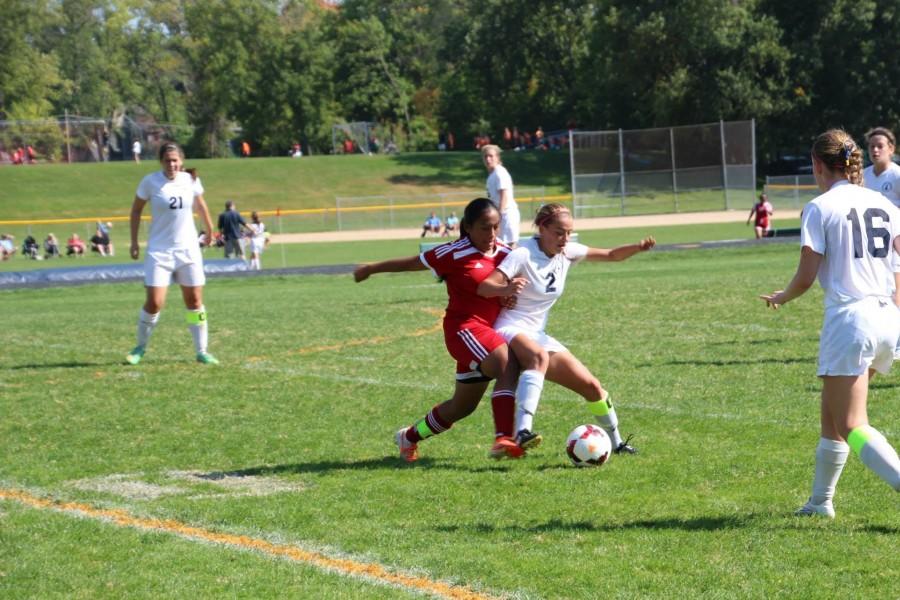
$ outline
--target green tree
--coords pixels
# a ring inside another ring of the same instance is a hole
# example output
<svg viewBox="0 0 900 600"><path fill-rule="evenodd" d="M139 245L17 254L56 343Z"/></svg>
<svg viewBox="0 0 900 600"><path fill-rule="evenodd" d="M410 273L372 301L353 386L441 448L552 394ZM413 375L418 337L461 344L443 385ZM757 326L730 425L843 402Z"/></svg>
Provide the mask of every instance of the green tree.
<svg viewBox="0 0 900 600"><path fill-rule="evenodd" d="M42 44L42 36L52 19L47 0L1 0L0 11L3 15L3 24L0 28L0 118L36 118L47 117L53 114L54 103L62 91L62 84L57 57Z"/></svg>
<svg viewBox="0 0 900 600"><path fill-rule="evenodd" d="M686 0L678 3L652 2L633 3L620 0L607 0L598 6L590 44L592 58L586 64L582 87L591 92L582 110L588 121L600 127L642 127L705 122L721 119L765 118L782 113L790 107L791 93L787 74L790 54L780 41L781 31L775 19L760 12L754 2L722 2L718 0Z"/></svg>

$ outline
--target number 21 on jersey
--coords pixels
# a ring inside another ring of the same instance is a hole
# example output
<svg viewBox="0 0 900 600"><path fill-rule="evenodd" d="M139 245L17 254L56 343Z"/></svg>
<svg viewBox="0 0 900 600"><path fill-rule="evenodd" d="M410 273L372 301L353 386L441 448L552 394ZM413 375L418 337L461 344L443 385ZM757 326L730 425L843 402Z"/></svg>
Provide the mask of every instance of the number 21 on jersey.
<svg viewBox="0 0 900 600"><path fill-rule="evenodd" d="M174 196L169 198L169 208L173 210L179 209L183 209L183 200L181 196L175 197Z"/></svg>

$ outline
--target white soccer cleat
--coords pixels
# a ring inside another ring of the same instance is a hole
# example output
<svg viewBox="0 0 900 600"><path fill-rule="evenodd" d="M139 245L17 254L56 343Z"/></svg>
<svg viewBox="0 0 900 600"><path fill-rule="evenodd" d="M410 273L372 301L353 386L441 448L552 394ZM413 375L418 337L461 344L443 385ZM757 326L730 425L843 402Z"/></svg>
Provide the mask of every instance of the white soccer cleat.
<svg viewBox="0 0 900 600"><path fill-rule="evenodd" d="M401 457L407 462L414 462L418 459L417 444L409 442L406 437L406 432L410 428L406 427L399 430L395 433L395 442L398 448Z"/></svg>
<svg viewBox="0 0 900 600"><path fill-rule="evenodd" d="M833 519L835 518L835 511L831 502L827 501L821 504L813 504L810 500L793 513L798 516L821 516Z"/></svg>

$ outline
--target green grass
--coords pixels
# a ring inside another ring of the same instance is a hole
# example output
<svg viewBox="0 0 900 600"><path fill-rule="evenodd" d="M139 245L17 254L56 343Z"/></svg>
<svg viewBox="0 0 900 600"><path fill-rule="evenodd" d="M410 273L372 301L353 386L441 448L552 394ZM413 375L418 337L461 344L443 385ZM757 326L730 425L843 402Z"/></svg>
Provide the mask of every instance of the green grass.
<svg viewBox="0 0 900 600"><path fill-rule="evenodd" d="M458 190L475 190L483 193L486 174L478 152L455 152L451 153L416 153L391 156L313 156L297 160L288 158L187 160L184 165L197 167L206 191L205 197L215 215L221 210L226 200L234 200L241 211L314 208L335 208L335 197L430 194ZM92 218L108 216L128 216L136 188L142 177L158 168L158 163L146 161L141 164L119 162L98 164L44 165L0 170L0 212L3 220L28 220L52 218ZM515 175L518 187L546 187L550 193L567 193L569 185L568 155L563 152L546 153L506 153L505 163Z"/></svg>
<svg viewBox="0 0 900 600"><path fill-rule="evenodd" d="M354 241L341 243L328 242L295 244L272 244L262 256L262 264L265 269L369 262L418 253L421 238L416 237L405 240ZM587 230L579 233L579 241L595 247L609 247L634 242L647 235L653 235L659 244L670 244L729 239L746 239L753 236L752 228L742 223L658 226L601 230ZM23 271L48 268L61 268L131 262L126 253L128 246L127 232L121 227L113 227L112 239L117 249L116 257L101 257L89 254L83 258L64 258L42 261L29 260L18 255L8 261L0 262L0 271ZM782 219L777 222L777 227L798 227L800 221L796 219ZM204 256L208 259L223 258L222 249L208 249ZM426 238L425 242L442 241L436 238ZM273 229L277 231L277 221Z"/></svg>
<svg viewBox="0 0 900 600"><path fill-rule="evenodd" d="M425 273L382 275L357 285L347 275L211 280L205 292L217 369L195 364L176 289L140 367L123 366L143 292L139 283L0 292L5 347L0 359L0 486L235 533L316 549L490 592L530 598L771 598L891 597L900 573L897 497L853 456L838 487L836 522L793 518L790 514L808 495L818 431L818 382L814 375L822 297L818 289L777 312L766 311L756 295L784 286L796 267L796 246L776 244L745 248L649 253L615 265L583 264L570 273L566 295L554 310L547 330L570 347L614 393L623 432L634 432L641 455L614 458L600 470L570 468L561 447L569 430L591 418L576 395L548 384L536 422L546 443L523 461L494 463L486 459L492 428L488 402L446 434L422 443L420 463L408 467L396 457L391 435L449 395L453 366L438 332L413 335L436 325L446 292ZM97 598L218 597L398 598L401 591L238 550L127 529L0 501L0 596ZM900 444L896 374L876 379L870 399L870 420L896 444ZM174 480L171 471L234 471L243 478L286 491L242 497L208 482ZM143 500L74 483L117 474L148 484L181 487L181 492Z"/></svg>

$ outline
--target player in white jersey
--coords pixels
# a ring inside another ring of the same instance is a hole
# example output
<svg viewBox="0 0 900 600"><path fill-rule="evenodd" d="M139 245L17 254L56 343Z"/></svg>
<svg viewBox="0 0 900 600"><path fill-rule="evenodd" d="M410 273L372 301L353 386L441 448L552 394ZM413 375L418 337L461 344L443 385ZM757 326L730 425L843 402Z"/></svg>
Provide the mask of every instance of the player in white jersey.
<svg viewBox="0 0 900 600"><path fill-rule="evenodd" d="M862 153L850 136L842 130L830 130L817 137L812 148L813 170L821 194L804 208L801 229L801 257L796 273L786 288L760 297L774 309L800 296L813 285L817 276L825 294L825 315L821 333L817 374L823 381L821 404L821 436L815 454L816 464L811 497L795 514L834 517L833 495L851 448L864 463L895 490L900 492L900 458L882 434L868 424L867 399L869 381L875 372L887 373L895 356L900 338L900 294L897 290L900 274L893 271L900 245L900 212L887 198L861 186Z"/></svg>
<svg viewBox="0 0 900 600"><path fill-rule="evenodd" d="M251 231L250 238L250 258L249 265L252 270L261 270L261 264L260 257L265 246L266 236L266 229L264 224L260 221L258 213L255 210L251 215L251 222L248 227Z"/></svg>
<svg viewBox="0 0 900 600"><path fill-rule="evenodd" d="M893 157L895 150L895 137L891 130L883 127L876 127L865 134L870 158L873 163L863 171L863 181L866 188L879 192L890 200L896 206L900 207L900 166L893 162Z"/></svg>
<svg viewBox="0 0 900 600"><path fill-rule="evenodd" d="M137 188L130 216L131 245L130 254L135 261L141 256L138 238L141 216L146 204L150 204L152 217L144 262L146 299L139 316L137 332L137 345L126 357L127 362L134 365L141 361L167 295L168 287L173 279L180 284L187 312L186 318L194 343L197 361L206 364L218 364L217 360L207 351L208 339L208 327L202 292L205 281L202 256L193 216L194 208L199 213L208 231L212 231L212 222L202 194L202 185L188 173L182 171L184 154L176 143L165 143L160 148L159 157L162 169L144 177Z"/></svg>
<svg viewBox="0 0 900 600"><path fill-rule="evenodd" d="M489 174L486 183L488 197L497 207L501 214L501 219L499 239L503 242L513 247L519 242L521 217L519 209L514 197L513 182L508 170L503 166L500 157L500 147L489 144L482 147L483 162Z"/></svg>
<svg viewBox="0 0 900 600"><path fill-rule="evenodd" d="M534 222L538 230L538 235L524 241L479 286L478 293L487 296L500 295L513 278L525 278L528 283L517 296L517 301L513 307L503 309L494 324L495 329L507 342L522 369L516 386L514 377L501 378L495 387L495 396L505 389L511 394L514 385L517 404L515 427L517 443L525 450L536 447L541 442L541 436L533 431L533 418L539 402L545 378L577 392L585 398L589 409L610 436L615 453L636 453L635 449L622 439L618 431L618 420L609 395L594 375L562 344L545 332L548 313L564 290L568 271L571 265L581 260L596 261L620 261L653 247L656 241L650 236L640 242L609 249L592 248L569 240L574 224L571 213L565 205L553 203L542 206Z"/></svg>

